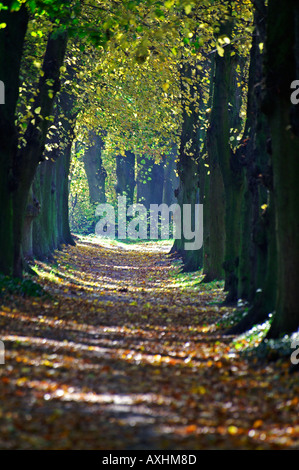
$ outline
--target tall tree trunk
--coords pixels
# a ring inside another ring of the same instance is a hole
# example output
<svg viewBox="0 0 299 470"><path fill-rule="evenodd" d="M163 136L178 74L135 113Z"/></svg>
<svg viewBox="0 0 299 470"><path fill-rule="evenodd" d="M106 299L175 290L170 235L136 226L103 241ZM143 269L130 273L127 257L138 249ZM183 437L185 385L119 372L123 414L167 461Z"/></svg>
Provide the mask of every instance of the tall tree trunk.
<svg viewBox="0 0 299 470"><path fill-rule="evenodd" d="M234 60L231 54L231 46L226 46L222 58L218 53L215 60L215 71L213 99L207 145L209 156L211 176L210 181L210 193L212 197L221 191L223 181L225 200L225 230L219 223L223 223L223 193L221 192L214 205L210 202L211 211L218 212L216 220L218 222L218 234L214 232L215 228L210 223L210 240L214 234L218 241L221 236L225 237L225 250L223 266L225 273L225 289L227 293L226 302L237 301L237 293L238 279L237 274L239 259L240 237L240 225L241 205L244 181L241 167L238 157L232 150L230 146L230 139L231 118L229 108L229 103L233 102L235 97L234 76ZM221 25L220 34L224 34L230 37L232 33L233 25L231 18ZM221 263L221 253L219 253L218 263ZM214 186L216 176L217 187ZM210 249L212 254L212 245Z"/></svg>
<svg viewBox="0 0 299 470"><path fill-rule="evenodd" d="M71 90L64 88L60 93L58 99L58 112L60 116L61 126L60 136L61 148L56 162L57 176L57 187L60 187L60 194L57 198L58 209L57 212L57 221L59 238L58 241L59 244L65 244L76 245L71 234L69 220L69 174L71 159L71 151L75 134L75 126L77 117L79 110L76 105L76 100ZM68 74L72 77L72 69Z"/></svg>
<svg viewBox="0 0 299 470"><path fill-rule="evenodd" d="M199 130L199 110L202 103L202 96L198 81L198 70L195 64L187 61L181 64L181 70L180 83L182 99L182 125L179 150L178 154L177 169L179 177L179 185L176 192L178 201L181 211L181 238L176 239L171 252L178 253L182 259L183 265L183 271L188 272L196 271L200 268L202 247L188 250L187 246L191 241L186 237L183 230L184 224L184 205L188 205L191 210L191 231L195 232L195 216L196 204L199 204L199 163L200 153Z"/></svg>
<svg viewBox="0 0 299 470"><path fill-rule="evenodd" d="M16 153L13 167L14 177L17 183L17 188L14 193L13 207L14 213L14 219L13 223L14 233L14 275L18 277L22 276L23 267L21 246L24 220L25 216L27 202L31 185L38 165L42 157L48 129L49 125L49 117L52 113L54 100L60 86L60 68L63 64L67 42L67 35L65 31L61 32L55 30L49 37L43 63L43 76L41 76L39 84L39 92L33 105L33 109L35 113L35 118L29 123L26 131L24 137L26 144Z"/></svg>
<svg viewBox="0 0 299 470"><path fill-rule="evenodd" d="M299 326L299 311L298 294L299 272L299 220L298 216L299 198L298 176L299 172L299 113L298 106L292 104L290 98L290 86L299 69L299 44L298 40L299 6L297 1L289 0L282 5L278 0L269 0L268 11L265 71L266 71L266 94L263 109L268 118L271 132L273 173L274 201L276 216L277 263L278 271L276 304L273 322L267 336L273 338L296 331Z"/></svg>
<svg viewBox="0 0 299 470"><path fill-rule="evenodd" d="M23 4L20 10L12 13L10 11L13 1L4 0L2 3L9 8L7 11L1 9L0 16L0 23L5 23L7 27L0 29L0 79L4 86L4 92L5 104L0 104L0 208L1 216L0 239L1 252L0 253L0 272L10 275L13 273L13 248L14 244L13 233L13 191L16 187L16 181L14 181L12 172L14 155L17 153L18 138L15 123L15 113L19 92L19 74L25 35L27 29L28 19L28 15L26 7Z"/></svg>
<svg viewBox="0 0 299 470"><path fill-rule="evenodd" d="M231 125L231 118L229 110L229 103L234 103L236 88L234 68L236 65L234 58L232 59L230 46L227 46L223 57L218 56L216 59L216 71L215 80L222 78L216 87L214 98L216 103L219 102L219 117L221 121L221 129L217 139L219 143L219 162L223 178L225 193L225 259L223 265L225 272L225 285L224 289L227 293L226 302L233 302L237 300L238 296L238 273L240 246L240 224L244 185L244 177L242 165L240 163L238 152L233 151L231 147L229 138ZM229 20L229 24L224 26L224 31L231 35L231 25Z"/></svg>
<svg viewBox="0 0 299 470"><path fill-rule="evenodd" d="M210 115L210 124L207 130L205 138L205 157L203 161L202 169L204 173L204 192L203 196L204 212L204 219L203 266L204 282L210 282L214 280L221 280L225 277L223 267L225 244L225 199L223 179L221 173L217 156L217 147L213 148L216 142L214 136L216 130ZM215 88L215 54L213 54L210 64L210 88L208 104L208 110L212 107Z"/></svg>
<svg viewBox="0 0 299 470"><path fill-rule="evenodd" d="M248 87L247 112L245 127L239 150L240 157L244 162L246 170L246 185L243 203L241 223L241 244L239 274L238 298L247 299L251 304L248 312L240 322L229 330L227 334L240 334L249 329L254 325L267 319L269 313L273 311L276 289L276 248L274 232L274 216L273 185L269 160L271 151L268 143L269 137L269 131L265 116L261 113L263 66L263 55L260 50L259 44L264 43L266 35L266 8L264 0L255 0L254 26L255 26L250 54L250 61ZM264 205L268 206L265 210Z"/></svg>
<svg viewBox="0 0 299 470"><path fill-rule="evenodd" d="M47 141L47 147L50 149L44 154L45 160L39 164L35 177L33 187L36 196L40 201L41 210L39 216L33 221L33 251L36 257L40 259L51 256L52 252L63 244L75 244L70 232L68 212L68 191L69 183L68 179L72 144L74 136L74 129L78 110L75 106L76 103L75 98L71 91L63 89L57 97L57 101L55 109L54 128L48 136Z"/></svg>
<svg viewBox="0 0 299 470"><path fill-rule="evenodd" d="M267 244L265 242L265 236L257 235L265 232L265 225L261 219L261 207L268 202L267 188L263 185L261 176L267 171L269 156L267 152L267 140L269 136L265 117L261 112L261 93L263 72L262 68L263 58L259 45L265 41L266 14L266 8L264 0L255 0L254 30L250 55L247 101L247 112L244 133L238 151L240 160L244 161L245 169L245 189L242 208L241 227L241 248L240 253L238 297L250 301L254 298L257 287L261 287L261 282L265 277Z"/></svg>

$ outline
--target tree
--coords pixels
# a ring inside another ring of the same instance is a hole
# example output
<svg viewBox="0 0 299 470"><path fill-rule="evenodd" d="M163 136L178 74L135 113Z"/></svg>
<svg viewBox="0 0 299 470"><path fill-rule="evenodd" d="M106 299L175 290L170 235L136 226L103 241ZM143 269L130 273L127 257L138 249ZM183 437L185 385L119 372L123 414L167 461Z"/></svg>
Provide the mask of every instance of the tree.
<svg viewBox="0 0 299 470"><path fill-rule="evenodd" d="M64 83L57 97L53 124L50 129L45 146L46 148L43 156L44 160L39 164L33 184L33 191L40 203L41 210L39 215L33 222L33 252L37 258L41 258L51 255L52 252L63 244L75 244L70 232L68 206L69 184L68 180L71 154L71 149L74 137L74 130L76 120L79 110L76 106L75 96L69 88Z"/></svg>
<svg viewBox="0 0 299 470"><path fill-rule="evenodd" d="M94 130L89 132L87 147L85 150L83 159L84 161L84 166L88 182L90 199L91 204L95 205L101 203L106 203L105 188L105 180L107 175L102 163L102 150L104 146L104 141L101 133Z"/></svg>
<svg viewBox="0 0 299 470"><path fill-rule="evenodd" d="M216 233L214 226L210 224L210 237L216 240L218 235L218 243L222 246L220 238L222 233L225 245L223 263L225 274L225 289L227 293L226 302L235 302L238 297L238 271L240 259L240 251L241 235L240 226L242 203L244 195L244 174L242 158L243 146L232 146L231 142L234 142L237 136L232 133L232 128L236 134L239 126L240 99L238 95L238 78L235 72L242 58L237 48L233 47L232 40L237 24L236 20L232 13L232 5L227 3L227 14L221 25L217 36L218 44L218 53L215 59L215 66L214 85L212 107L207 139L207 146L211 170L210 193L213 197L218 196L212 207L219 215L215 218L217 231ZM218 263L217 276L221 275L220 264L221 254L218 247ZM225 212L224 226L219 226L219 222L223 222L223 207Z"/></svg>
<svg viewBox="0 0 299 470"><path fill-rule="evenodd" d="M178 186L178 177L176 173L177 146L173 143L170 148L169 153L166 157L164 161L164 174L163 191L162 202L169 206L172 204L177 202L176 194L176 190Z"/></svg>
<svg viewBox="0 0 299 470"><path fill-rule="evenodd" d="M275 314L267 337L274 338L286 333L297 331L299 324L299 311L297 294L299 277L299 221L297 215L299 200L299 189L297 179L299 168L299 109L290 100L291 91L290 87L295 76L299 76L299 44L298 35L299 13L298 3L291 0L285 3L282 9L279 0L269 0L268 11L265 67L266 85L263 109L266 115L270 126L272 150L273 180L274 208L275 207L277 258L277 292L275 306Z"/></svg>
<svg viewBox="0 0 299 470"><path fill-rule="evenodd" d="M5 228L0 231L1 258L0 256L0 271L5 274L11 275L13 271L14 238L13 227L13 191L16 186L13 175L13 163L14 157L17 151L18 141L17 132L15 126L15 112L17 104L19 87L19 75L21 63L24 40L28 22L28 15L27 8L23 5L15 11L10 11L14 2L12 0L2 2L0 8L0 21L7 27L0 29L0 79L5 85L5 105L1 105L0 110L0 139L1 143L0 150L0 182L1 226Z"/></svg>
<svg viewBox="0 0 299 470"><path fill-rule="evenodd" d="M134 152L127 150L124 155L120 154L116 156L116 175L117 179L116 186L116 192L118 196L127 196L127 202L130 206L134 201L134 191L136 183L135 178L135 162L136 158Z"/></svg>
<svg viewBox="0 0 299 470"><path fill-rule="evenodd" d="M34 116L28 125L24 137L24 145L17 151L14 167L14 177L17 183L17 187L14 192L13 199L14 222L13 226L14 238L14 275L18 277L22 277L23 267L21 247L24 220L29 192L37 167L42 157L45 145L49 123L48 119L52 112L54 103L54 99L59 89L59 82L60 68L62 67L67 43L67 35L65 31L55 31L49 36L42 69L43 74L40 79L39 86L39 92L35 100L33 107Z"/></svg>
<svg viewBox="0 0 299 470"><path fill-rule="evenodd" d="M240 252L238 297L251 303L247 313L240 322L228 331L229 334L243 333L254 325L266 320L275 307L276 281L276 265L275 216L273 197L272 167L270 163L269 128L266 117L261 111L263 75L263 51L261 45L265 43L266 33L266 21L267 15L265 2L261 0L255 2L254 23L254 30L250 55L250 62L248 82L247 116L243 136L238 150L244 162L246 175L241 222L241 243Z"/></svg>
<svg viewBox="0 0 299 470"><path fill-rule="evenodd" d="M160 205L162 203L163 195L164 173L164 169L163 160L158 163L155 162L153 158L150 158L145 155L139 155L137 159L137 173L136 177L137 187L137 202L142 204L149 210L151 204L156 204Z"/></svg>
<svg viewBox="0 0 299 470"><path fill-rule="evenodd" d="M2 106L0 119L1 127L1 135L3 143L0 162L2 175L0 180L4 222L8 229L1 233L1 240L4 251L0 264L0 270L5 273L21 277L23 269L21 246L26 207L32 182L38 165L42 157L52 113L55 98L59 88L59 80L67 45L68 35L79 35L83 38L89 38L96 46L105 44L114 31L119 31L122 25L130 24L129 19L132 9L136 15L135 2L131 2L131 6L128 10L128 22L121 23L120 19L124 17L124 5L120 4L115 10L111 11L109 7L96 9L98 15L94 16L94 5L89 3L85 4L83 10L81 3L76 0L69 2L60 2L49 0L37 2L29 0L25 2L7 0L0 3L1 36L0 66L1 72L1 81L7 85L7 104ZM52 23L52 29L49 35L38 86L38 91L35 96L29 121L18 149L18 134L15 125L15 112L19 90L19 75L25 35L29 19L28 10L34 15L47 16ZM108 12L110 14L108 23L99 28L103 16ZM91 15L90 8L93 13L93 23L91 28L90 24Z"/></svg>
<svg viewBox="0 0 299 470"><path fill-rule="evenodd" d="M199 118L200 96L201 91L198 85L198 72L196 64L186 62L181 65L181 84L182 106L182 124L177 168L179 177L179 185L176 192L178 203L181 209L181 227L183 227L184 217L184 205L189 205L191 209L191 218L193 232L195 229L195 214L196 206L199 202L199 186L198 163L200 155L200 146L198 132L200 120ZM183 271L195 271L199 269L199 250L185 249L185 245L187 240L183 230L180 239L175 239L173 250L181 255L183 262Z"/></svg>
<svg viewBox="0 0 299 470"><path fill-rule="evenodd" d="M15 112L19 91L19 74L25 36L29 18L26 4L8 1L1 4L1 19L5 27L1 33L4 37L1 42L4 46L2 50L1 60L3 64L0 68L6 70L3 81L7 84L9 93L7 97L7 104L1 108L1 115L0 120L3 125L2 130L7 129L6 135L2 137L5 142L1 163L9 185L5 181L1 182L3 197L4 212L8 229L2 234L3 246L7 248L1 266L1 272L22 276L23 266L21 248L23 227L27 202L32 181L43 151L50 117L55 97L59 87L60 66L62 66L67 42L67 34L65 28L55 25L49 36L37 92L32 109L32 117L26 129L20 147L18 143L18 135L15 123ZM50 2L46 10L52 14L64 17L65 23L69 17L69 11L65 8L67 4L61 3L59 10L56 2ZM35 2L28 2L28 7L34 10L36 6ZM44 6L42 1L40 7L43 11ZM15 26L19 21L19 28ZM16 58L11 61L10 56Z"/></svg>

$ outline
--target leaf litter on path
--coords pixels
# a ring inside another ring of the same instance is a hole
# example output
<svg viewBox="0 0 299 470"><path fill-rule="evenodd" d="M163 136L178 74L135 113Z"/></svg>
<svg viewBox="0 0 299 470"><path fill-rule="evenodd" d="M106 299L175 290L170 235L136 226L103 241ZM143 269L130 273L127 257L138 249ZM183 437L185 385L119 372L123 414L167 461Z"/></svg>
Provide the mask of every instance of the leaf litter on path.
<svg viewBox="0 0 299 470"><path fill-rule="evenodd" d="M172 263L167 254L170 247L166 242L129 244L79 237L76 247L66 247L55 253L55 263L36 262L34 269L39 273L38 281L46 292L46 296L35 298L11 294L3 299L0 309L1 340L5 343L5 364L0 366L0 449L86 449L105 450L146 449L296 449L299 445L298 395L299 385L297 374L289 375L287 363L263 363L245 358L231 348L232 337L223 336L222 316L233 308L220 306L225 297L220 284L200 284L200 272L181 276L179 262Z"/></svg>

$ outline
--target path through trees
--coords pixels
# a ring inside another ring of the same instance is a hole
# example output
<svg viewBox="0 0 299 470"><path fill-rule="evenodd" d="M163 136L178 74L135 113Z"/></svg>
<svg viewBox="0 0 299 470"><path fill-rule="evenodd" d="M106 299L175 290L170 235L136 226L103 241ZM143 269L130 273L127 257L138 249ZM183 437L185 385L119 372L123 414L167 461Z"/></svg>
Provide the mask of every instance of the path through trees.
<svg viewBox="0 0 299 470"><path fill-rule="evenodd" d="M298 374L289 375L289 361L276 363L258 362L238 355L242 340L237 344L229 337L223 337L223 310L231 314L232 310L218 305L225 297L220 284L199 284L195 274L179 274L179 264L170 263L167 253L170 244L101 242L83 237L77 240L77 245L56 253L53 264L37 263L41 284L50 295L32 298L14 295L7 298L1 311L0 324L5 347L7 367L0 369L0 396L1 402L0 445L1 449L178 449L283 449L298 448L299 437L298 414Z"/></svg>

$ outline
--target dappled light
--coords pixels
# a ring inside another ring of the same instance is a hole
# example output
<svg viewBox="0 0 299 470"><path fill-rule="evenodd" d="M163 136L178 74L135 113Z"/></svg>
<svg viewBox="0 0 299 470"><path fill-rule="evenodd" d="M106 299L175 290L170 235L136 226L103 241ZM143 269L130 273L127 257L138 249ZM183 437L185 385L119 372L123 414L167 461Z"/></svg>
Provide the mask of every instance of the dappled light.
<svg viewBox="0 0 299 470"><path fill-rule="evenodd" d="M298 382L287 374L288 364L260 364L242 356L230 337L223 337L222 314L232 315L235 309L221 306L220 301L225 297L220 286L199 283L196 274L180 274L180 264L171 265L166 251L154 243L142 250L142 244L130 244L130 250L123 250L122 243L89 240L55 253L55 259L51 264L37 263L34 268L39 271L40 281L47 295L41 298L11 297L10 304L2 304L0 320L2 335L6 348L6 366L0 370L0 394L2 405L0 430L2 448L70 449L75 446L84 449L210 449L217 448L280 449L296 447L299 438L298 413Z"/></svg>

